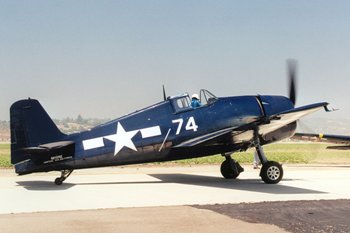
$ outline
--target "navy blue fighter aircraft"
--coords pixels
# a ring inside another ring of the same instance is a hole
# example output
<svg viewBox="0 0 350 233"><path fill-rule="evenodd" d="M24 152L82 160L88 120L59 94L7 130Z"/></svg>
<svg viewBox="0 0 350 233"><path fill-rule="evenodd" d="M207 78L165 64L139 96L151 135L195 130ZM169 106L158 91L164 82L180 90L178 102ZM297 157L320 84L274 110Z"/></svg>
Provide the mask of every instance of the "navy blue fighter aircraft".
<svg viewBox="0 0 350 233"><path fill-rule="evenodd" d="M61 171L61 175L54 182L59 185L76 169L177 160L218 154L222 154L225 159L221 166L221 174L228 179L235 179L244 170L236 161L231 158L231 153L255 147L262 163L260 175L265 183L277 183L283 178L283 168L278 162L268 161L263 152L262 146L271 143L293 136L296 128L296 121L300 118L327 106L327 102L317 103L295 108L295 65L291 64L289 69L290 83L290 97L262 95L227 97L218 97L206 90L200 90L200 96L201 106L196 108L191 107L191 100L188 94L184 94L165 98L164 101L158 103L83 132L67 135L60 131L37 100L33 99L20 100L12 105L10 110L11 130L11 161L15 166L16 173L22 175L37 172Z"/></svg>

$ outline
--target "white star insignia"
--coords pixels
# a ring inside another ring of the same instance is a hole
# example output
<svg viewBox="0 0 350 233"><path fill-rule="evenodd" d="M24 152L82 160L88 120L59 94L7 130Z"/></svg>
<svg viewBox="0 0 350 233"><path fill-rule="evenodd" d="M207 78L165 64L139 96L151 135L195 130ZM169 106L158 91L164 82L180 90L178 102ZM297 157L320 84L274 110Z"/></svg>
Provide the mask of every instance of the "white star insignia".
<svg viewBox="0 0 350 233"><path fill-rule="evenodd" d="M132 138L136 135L139 130L135 130L127 132L125 130L122 125L118 122L116 134L111 135L103 137L111 141L114 141L115 143L115 150L114 155L117 155L119 152L123 147L127 147L135 151L137 151L137 150L134 144L131 139Z"/></svg>

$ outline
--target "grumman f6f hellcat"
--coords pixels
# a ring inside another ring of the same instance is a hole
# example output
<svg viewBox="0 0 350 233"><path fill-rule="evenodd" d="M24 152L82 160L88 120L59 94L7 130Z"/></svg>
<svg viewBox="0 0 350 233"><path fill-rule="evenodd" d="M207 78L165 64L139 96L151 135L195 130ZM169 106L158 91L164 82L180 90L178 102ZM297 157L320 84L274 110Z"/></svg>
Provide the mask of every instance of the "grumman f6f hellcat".
<svg viewBox="0 0 350 233"><path fill-rule="evenodd" d="M61 176L55 179L55 183L59 185L76 169L167 161L207 156L215 154L222 154L224 158L221 168L222 176L228 179L236 179L244 169L231 157L232 153L255 147L262 165L260 176L264 182L275 184L283 178L283 167L277 162L268 160L264 154L262 146L294 136L297 120L304 116L327 106L326 102L316 103L300 107L295 107L295 63L289 65L290 89L289 97L268 95L237 96L229 97L218 97L206 90L200 90L198 98L201 103L199 107L191 107L191 99L188 94L166 97L163 87L164 100L158 103L103 124L86 131L67 135L60 131L38 101L34 99L26 99L15 102L10 109L11 131L11 161L15 168L17 174L22 175L37 172L61 171Z"/></svg>

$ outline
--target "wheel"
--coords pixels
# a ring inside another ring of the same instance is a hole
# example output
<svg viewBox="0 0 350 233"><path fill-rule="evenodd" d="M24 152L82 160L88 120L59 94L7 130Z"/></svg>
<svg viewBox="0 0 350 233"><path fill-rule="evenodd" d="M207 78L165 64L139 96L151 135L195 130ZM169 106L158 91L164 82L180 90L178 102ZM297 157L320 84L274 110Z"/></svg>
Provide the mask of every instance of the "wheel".
<svg viewBox="0 0 350 233"><path fill-rule="evenodd" d="M222 162L220 170L223 177L227 179L236 179L239 175L239 173L236 168L232 168L231 164L229 160L226 160Z"/></svg>
<svg viewBox="0 0 350 233"><path fill-rule="evenodd" d="M63 181L60 177L58 178L56 178L55 181L54 181L56 185L60 185L64 182Z"/></svg>
<svg viewBox="0 0 350 233"><path fill-rule="evenodd" d="M283 176L283 170L282 165L276 162L272 161L269 161L264 164L263 165L260 172L260 175L263 181L268 184L276 184L280 182Z"/></svg>

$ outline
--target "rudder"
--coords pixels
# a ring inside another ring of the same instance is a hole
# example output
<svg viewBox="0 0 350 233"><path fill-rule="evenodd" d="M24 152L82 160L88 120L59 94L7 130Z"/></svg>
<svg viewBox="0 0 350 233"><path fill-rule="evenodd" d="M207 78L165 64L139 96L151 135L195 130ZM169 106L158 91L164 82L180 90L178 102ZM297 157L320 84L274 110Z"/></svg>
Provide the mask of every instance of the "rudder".
<svg viewBox="0 0 350 233"><path fill-rule="evenodd" d="M58 128L38 101L34 99L27 99L18 101L13 104L10 109L10 117L11 139L11 163L15 164L28 159L27 154L23 150L23 148L36 147L41 144L49 143L61 140L66 136Z"/></svg>

